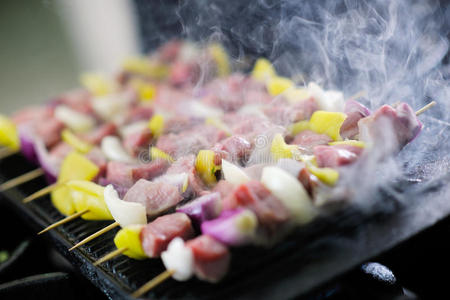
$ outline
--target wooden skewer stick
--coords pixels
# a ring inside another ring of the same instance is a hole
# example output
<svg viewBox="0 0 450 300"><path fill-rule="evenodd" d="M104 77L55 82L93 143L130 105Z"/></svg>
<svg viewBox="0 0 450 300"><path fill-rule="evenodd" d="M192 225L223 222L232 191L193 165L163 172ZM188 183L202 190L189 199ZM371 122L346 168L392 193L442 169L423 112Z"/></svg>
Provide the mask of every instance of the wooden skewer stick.
<svg viewBox="0 0 450 300"><path fill-rule="evenodd" d="M10 180L5 182L4 183L0 185L0 192L3 192L14 187L36 178L43 175L44 173L43 169L39 168L32 171L26 173Z"/></svg>
<svg viewBox="0 0 450 300"><path fill-rule="evenodd" d="M0 149L0 160L1 160L8 157L20 152L20 150L18 149L12 149L8 147Z"/></svg>
<svg viewBox="0 0 450 300"><path fill-rule="evenodd" d="M66 218L63 219L50 225L43 230L38 233L38 235L42 234L48 231L61 225L71 221L89 212L89 209L85 209L85 210L79 212L66 217Z"/></svg>
<svg viewBox="0 0 450 300"><path fill-rule="evenodd" d="M45 195L50 193L60 187L66 184L66 182L57 182L55 183L50 185L30 195L23 199L22 203L27 203L32 201Z"/></svg>
<svg viewBox="0 0 450 300"><path fill-rule="evenodd" d="M166 280L172 276L175 272L174 270L166 270L145 284L137 290L131 295L132 297L137 298L141 296L152 289Z"/></svg>
<svg viewBox="0 0 450 300"><path fill-rule="evenodd" d="M93 263L95 264L92 265L97 266L103 263L120 255L124 252L128 250L128 248L126 247L122 248L120 248L107 254L95 262Z"/></svg>
<svg viewBox="0 0 450 300"><path fill-rule="evenodd" d="M437 104L435 103L437 102L433 101L429 103L420 109L415 112L416 116L418 116L426 111L435 105Z"/></svg>
<svg viewBox="0 0 450 300"><path fill-rule="evenodd" d="M79 247L80 246L85 244L99 236L111 230L116 227L120 226L121 225L117 222L115 222L87 237L68 250L71 251Z"/></svg>

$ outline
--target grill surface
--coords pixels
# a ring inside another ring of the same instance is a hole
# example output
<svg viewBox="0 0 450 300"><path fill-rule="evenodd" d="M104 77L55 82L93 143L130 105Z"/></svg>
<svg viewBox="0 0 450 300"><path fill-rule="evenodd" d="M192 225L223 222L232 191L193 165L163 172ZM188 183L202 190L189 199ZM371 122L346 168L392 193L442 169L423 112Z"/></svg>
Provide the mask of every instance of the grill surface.
<svg viewBox="0 0 450 300"><path fill-rule="evenodd" d="M256 297L264 299L277 299L290 298L308 293L343 274L359 264L391 248L421 231L429 227L450 214L450 202L446 197L450 191L450 185L444 183L450 179L450 174L447 169L436 180L436 170L444 165L448 166L448 158L442 155L435 155L414 171L416 177L422 180L405 180L396 183L396 190L408 199L407 205L401 205L396 200L395 194L379 191L380 206L392 206L391 213L381 213L366 215L349 207L333 217L321 219L306 227L299 229L273 248L246 247L232 250L232 261L231 270L225 279L217 284L210 284L194 279L187 282L179 282L168 280L146 295L149 298L167 299L172 298L243 298ZM113 238L118 229L113 230L72 252L66 251L70 246L107 225L110 222L91 222L78 219L47 233L44 237L51 240L59 251L65 256L88 278L111 298L129 299L129 294L165 269L159 259L150 259L142 261L135 261L123 256L111 260L99 267L93 267L92 262L115 249ZM47 185L43 178L40 178L4 193L5 198L23 217L37 231L63 217L53 207L48 197L36 200L26 205L21 204L21 198ZM21 174L34 168L23 157L16 155L0 162L0 176L3 181ZM448 144L445 139L442 145ZM414 182L423 180L420 184Z"/></svg>

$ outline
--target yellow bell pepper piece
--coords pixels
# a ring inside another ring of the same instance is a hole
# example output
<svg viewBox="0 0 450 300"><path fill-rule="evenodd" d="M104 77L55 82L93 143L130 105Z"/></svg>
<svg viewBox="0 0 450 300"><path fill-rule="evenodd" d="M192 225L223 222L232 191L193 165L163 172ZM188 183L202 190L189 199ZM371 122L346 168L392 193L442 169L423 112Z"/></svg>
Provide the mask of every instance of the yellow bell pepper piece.
<svg viewBox="0 0 450 300"><path fill-rule="evenodd" d="M81 75L80 80L83 86L95 96L101 97L106 95L112 91L112 83L108 80L102 75L97 73L85 73Z"/></svg>
<svg viewBox="0 0 450 300"><path fill-rule="evenodd" d="M215 172L221 169L221 166L215 165L214 161L215 155L214 151L210 150L200 150L198 154L196 159L195 166L196 170L204 182L209 185L216 183Z"/></svg>
<svg viewBox="0 0 450 300"><path fill-rule="evenodd" d="M343 140L345 141L341 141L329 142L329 145L346 145L353 146L363 148L367 147L363 141L353 140Z"/></svg>
<svg viewBox="0 0 450 300"><path fill-rule="evenodd" d="M114 243L118 249L127 248L127 249L123 254L131 258L136 259L146 259L147 257L142 247L141 239L140 238L140 234L144 226L142 225L130 225L121 229L116 235L114 239Z"/></svg>
<svg viewBox="0 0 450 300"><path fill-rule="evenodd" d="M156 114L150 119L149 123L149 127L152 133L155 138L159 137L163 132L164 128L164 117L160 114Z"/></svg>
<svg viewBox="0 0 450 300"><path fill-rule="evenodd" d="M321 111L317 111L313 113L310 119L310 129L320 134L325 134L329 136L335 141L339 141L342 140L340 133L340 129L346 117L345 113L335 112Z"/></svg>
<svg viewBox="0 0 450 300"><path fill-rule="evenodd" d="M272 77L276 76L276 72L271 63L267 59L261 58L256 61L256 62L252 71L252 77L257 80L264 81L265 81Z"/></svg>
<svg viewBox="0 0 450 300"><path fill-rule="evenodd" d="M224 49L221 45L217 43L214 43L209 46L209 52L215 62L216 62L217 66L217 72L219 77L221 77L226 76L230 74L230 68L229 59L228 55Z"/></svg>
<svg viewBox="0 0 450 300"><path fill-rule="evenodd" d="M151 159L153 160L160 159L166 160L171 163L175 160L169 155L169 154L155 147L151 147L150 150Z"/></svg>
<svg viewBox="0 0 450 300"><path fill-rule="evenodd" d="M284 139L282 135L280 134L276 134L273 139L272 142L270 152L271 150L272 157L276 160L283 158L291 158L295 155L294 154L298 149L298 147L294 145L290 145L286 144Z"/></svg>
<svg viewBox="0 0 450 300"><path fill-rule="evenodd" d="M92 182L83 180L72 180L65 184L70 190L71 195L77 212L83 211L87 209L89 212L80 216L86 220L113 220L113 217L110 212L104 200L104 187L96 184Z"/></svg>
<svg viewBox="0 0 450 300"><path fill-rule="evenodd" d="M64 129L62 132L62 140L75 149L81 153L87 153L91 150L93 146L87 142L83 141L74 134L68 129Z"/></svg>
<svg viewBox="0 0 450 300"><path fill-rule="evenodd" d="M288 132L292 135L294 136L301 132L305 130L310 130L310 128L309 121L303 120L304 121L300 121L293 124L288 127Z"/></svg>
<svg viewBox="0 0 450 300"><path fill-rule="evenodd" d="M150 75L151 68L149 59L145 57L129 57L123 61L122 66L123 70L133 73L144 75Z"/></svg>
<svg viewBox="0 0 450 300"><path fill-rule="evenodd" d="M15 124L8 118L6 116L0 115L0 145L10 148L14 150L18 150L20 147L20 142Z"/></svg>
<svg viewBox="0 0 450 300"><path fill-rule="evenodd" d="M289 79L284 77L272 77L267 81L266 86L267 89L270 95L275 96L279 95L280 94L293 87L294 83Z"/></svg>
<svg viewBox="0 0 450 300"><path fill-rule="evenodd" d="M131 57L126 59L125 59L122 65L123 70L134 74L151 77L157 79L162 79L166 77L168 73L168 67L165 65L157 61L153 61L147 57Z"/></svg>
<svg viewBox="0 0 450 300"><path fill-rule="evenodd" d="M326 184L331 186L335 185L339 178L339 172L331 168L320 168L312 165L308 165L308 170L320 180Z"/></svg>
<svg viewBox="0 0 450 300"><path fill-rule="evenodd" d="M156 87L152 84L148 83L144 83L144 84L139 85L138 91L139 93L139 97L142 102L148 102L154 100L154 98L156 94Z"/></svg>
<svg viewBox="0 0 450 300"><path fill-rule="evenodd" d="M89 181L96 177L99 171L98 167L88 159L75 151L68 154L63 161L58 178L58 182L67 182L71 180L85 180ZM72 215L76 210L69 188L67 186L63 186L51 192L51 199L53 204L63 215Z"/></svg>

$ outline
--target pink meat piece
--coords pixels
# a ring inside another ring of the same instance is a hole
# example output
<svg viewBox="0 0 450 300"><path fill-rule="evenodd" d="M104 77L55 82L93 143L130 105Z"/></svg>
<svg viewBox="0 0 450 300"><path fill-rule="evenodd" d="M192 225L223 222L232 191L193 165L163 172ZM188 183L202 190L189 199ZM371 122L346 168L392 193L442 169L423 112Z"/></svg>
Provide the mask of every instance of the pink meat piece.
<svg viewBox="0 0 450 300"><path fill-rule="evenodd" d="M47 107L31 107L25 108L17 112L12 115L11 120L17 125L19 125L27 123L31 121L40 120L40 121L48 119L53 117L53 108L51 107L45 106Z"/></svg>
<svg viewBox="0 0 450 300"><path fill-rule="evenodd" d="M209 149L213 147L213 145L225 138L227 134L213 126L205 125L199 125L189 130L178 133L170 133L159 137L157 142L156 147L168 153L176 158L189 154L196 153L203 149Z"/></svg>
<svg viewBox="0 0 450 300"><path fill-rule="evenodd" d="M193 196L197 196L202 194L207 189L200 177L197 174L195 167L195 155L189 155L182 157L173 163L169 168L166 173L168 175L173 174L188 173L188 187L187 194Z"/></svg>
<svg viewBox="0 0 450 300"><path fill-rule="evenodd" d="M98 179L106 174L107 167L107 163L108 163L107 159L103 153L99 148L94 148L86 154L86 157L92 162L99 168L99 172L97 176Z"/></svg>
<svg viewBox="0 0 450 300"><path fill-rule="evenodd" d="M47 148L51 147L58 143L61 139L61 133L64 128L64 124L55 118L49 118L45 120L37 120L33 122L36 135L40 137L44 143Z"/></svg>
<svg viewBox="0 0 450 300"><path fill-rule="evenodd" d="M167 170L168 166L168 162L164 160L156 160L146 164L132 164L114 161L110 161L107 165L106 178L109 182L126 187L130 187L137 181L142 178L150 180L159 176Z"/></svg>
<svg viewBox="0 0 450 300"><path fill-rule="evenodd" d="M186 246L190 248L194 257L194 272L197 277L203 280L211 282L218 282L225 276L229 268L231 257L230 253L227 247L211 237L207 235L201 235L187 242Z"/></svg>
<svg viewBox="0 0 450 300"><path fill-rule="evenodd" d="M187 84L195 84L198 80L201 73L200 66L195 62L191 62L177 61L170 67L169 79L170 83L175 86L179 86Z"/></svg>
<svg viewBox="0 0 450 300"><path fill-rule="evenodd" d="M104 137L111 135L116 135L117 131L117 127L114 123L110 122L101 125L96 128L92 131L82 135L81 136L82 139L90 143L95 145L99 145Z"/></svg>
<svg viewBox="0 0 450 300"><path fill-rule="evenodd" d="M388 152L396 152L415 138L420 132L422 128L422 124L415 114L411 107L406 103L400 103L395 109L388 105L384 105L378 109L375 113L368 117L361 119L358 123L360 140L367 142L381 148L381 146L386 147Z"/></svg>
<svg viewBox="0 0 450 300"><path fill-rule="evenodd" d="M234 187L235 186L228 181L224 180L219 180L212 190L212 192L218 192L220 195L222 199L226 197L230 194L230 191L233 191Z"/></svg>
<svg viewBox="0 0 450 300"><path fill-rule="evenodd" d="M90 93L85 90L80 89L78 90L74 90L64 94L59 97L52 103L58 105L65 105L74 110L84 114L93 114L94 112L91 102L91 97Z"/></svg>
<svg viewBox="0 0 450 300"><path fill-rule="evenodd" d="M141 151L145 150L147 151L150 143L152 139L152 134L149 128L144 128L144 129L133 132L127 135L123 138L123 144L125 149L133 156L137 156Z"/></svg>
<svg viewBox="0 0 450 300"><path fill-rule="evenodd" d="M360 103L354 100L347 100L345 106L344 111L347 115L347 117L342 125L340 129L340 134L342 138L347 139L351 139L355 137L359 132L358 125L359 120L370 115L370 111L366 107Z"/></svg>
<svg viewBox="0 0 450 300"><path fill-rule="evenodd" d="M269 119L276 124L288 124L300 121L309 119L314 111L318 110L319 108L316 102L311 98L306 100L300 101L292 105L290 105L286 102L281 99L279 99L271 104L271 105L264 110L264 112Z"/></svg>
<svg viewBox="0 0 450 300"><path fill-rule="evenodd" d="M320 185L319 180L316 176L309 172L307 168L305 167L303 168L302 168L298 174L297 179L301 182L305 189L312 198L313 202L315 198L314 195L317 187Z"/></svg>
<svg viewBox="0 0 450 300"><path fill-rule="evenodd" d="M49 152L51 157L55 158L55 160L60 161L62 161L73 149L71 146L64 142L60 142L53 147L51 149Z"/></svg>
<svg viewBox="0 0 450 300"><path fill-rule="evenodd" d="M173 40L166 43L161 47L158 49L159 57L162 60L166 62L173 62L177 57L182 46L182 42L177 40Z"/></svg>
<svg viewBox="0 0 450 300"><path fill-rule="evenodd" d="M290 143L291 144L297 145L301 147L306 153L311 154L313 151L314 147L318 146L319 145L329 145L327 144L333 140L327 135L323 134L319 134L309 130L305 130L298 133Z"/></svg>
<svg viewBox="0 0 450 300"><path fill-rule="evenodd" d="M124 198L125 201L135 202L140 203L146 207L147 215L152 216L158 215L178 204L183 199L180 193L178 187L162 181L153 182L143 179L139 179L127 192Z"/></svg>
<svg viewBox="0 0 450 300"><path fill-rule="evenodd" d="M150 106L139 105L134 107L133 107L127 112L126 119L125 123L131 123L135 122L142 121L150 120L154 112L152 107Z"/></svg>
<svg viewBox="0 0 450 300"><path fill-rule="evenodd" d="M182 131L188 130L194 128L194 127L204 123L204 120L203 120L196 118L189 117L189 116L178 115L168 119L164 124L164 134L173 133L179 133Z"/></svg>
<svg viewBox="0 0 450 300"><path fill-rule="evenodd" d="M246 158L248 158L252 150L252 144L242 136L235 135L224 139L214 146L212 150L216 152L217 159L216 164L219 165L221 164L221 159L223 158L234 162L238 162Z"/></svg>
<svg viewBox="0 0 450 300"><path fill-rule="evenodd" d="M254 212L258 218L259 223L266 231L270 235L275 234L280 225L282 225L288 220L290 215L287 209L278 198L276 198L260 181L250 181L236 187L231 194L228 194L223 201L223 210L227 210L234 209L238 207L244 207L248 208Z"/></svg>
<svg viewBox="0 0 450 300"><path fill-rule="evenodd" d="M357 160L363 149L359 147L347 145L338 145L334 146L316 146L314 149L314 155L316 159L317 163L319 167L327 167L334 168L350 164Z"/></svg>
<svg viewBox="0 0 450 300"><path fill-rule="evenodd" d="M226 114L223 120L227 126L229 126L231 130L234 135L239 135L243 137L249 141L253 141L256 136L265 134L274 128L273 123L260 116L250 115Z"/></svg>
<svg viewBox="0 0 450 300"><path fill-rule="evenodd" d="M183 213L173 213L156 218L155 220L147 224L142 230L140 234L142 245L144 251L148 257L159 257L162 252L166 250L168 245L175 237L179 237L185 240L189 239L194 236L194 231L189 217Z"/></svg>

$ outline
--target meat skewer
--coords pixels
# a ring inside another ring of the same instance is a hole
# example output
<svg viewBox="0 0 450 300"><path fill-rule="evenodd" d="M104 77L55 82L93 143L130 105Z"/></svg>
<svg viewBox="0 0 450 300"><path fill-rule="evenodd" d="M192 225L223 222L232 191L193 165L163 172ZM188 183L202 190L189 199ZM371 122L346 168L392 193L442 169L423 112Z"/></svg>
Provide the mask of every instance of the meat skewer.
<svg viewBox="0 0 450 300"><path fill-rule="evenodd" d="M255 69L251 79L239 74L226 77L226 96L220 96L220 80L214 80L206 84L199 101L184 100L189 95L184 91L197 79L196 62L175 61L168 80L155 88L152 82L139 82L138 94L155 102L150 106L132 105L105 109L115 99L107 99L109 103L95 98L107 94L109 84L101 84L101 88L89 85L88 90L95 102L82 104L81 112L68 105L55 104L48 112L50 120L55 115L71 116L48 123L51 130L58 133L56 140L63 136L62 140L78 153L86 154L101 143L100 150L106 158L105 170L99 167L87 176L66 176L63 168L53 167L50 174L58 178L57 182L25 198L24 203L51 193L55 207L68 217L44 229L41 233L78 217L92 215L98 208L87 205L75 207L71 196L64 199L63 190L73 185L73 180L83 180L83 185L92 184L94 190L104 191L97 184L103 179L127 190L124 201L117 196L116 205L135 204L144 210L143 218L164 213L182 201L191 199L193 195L209 198L197 206L188 204L182 208L204 235L184 243L176 238L162 257L167 270L132 295L139 296L169 277L188 278L194 273L200 278L218 280L224 275L229 259L227 246L238 246L252 242L257 233L270 237L287 223L304 224L313 220L318 211L314 205L314 190L324 185L334 186L339 178L338 167L355 162L367 144L357 139L365 125L367 136L377 138L377 132L372 130L376 125L377 118L388 116L395 127L404 115L396 113L408 112L408 126L398 127L405 130L397 135L400 147L411 141L420 130L403 103L395 107L383 107L372 115L363 105L356 103L347 112L342 94L337 91L325 91L312 82L305 88L299 88L289 79L278 76L270 64ZM109 133L88 143L80 137L86 134L76 131L82 127L93 129L95 123L101 127L110 111L138 111L137 117L144 121L144 127L135 122L127 123L128 116L115 115L114 125L128 134ZM269 164L262 167L256 180L239 167L239 163L245 164L255 147L255 136L268 133L270 147ZM166 161L166 167L157 166L158 172L154 173L153 165L144 174L135 170L137 146L151 146L151 153ZM108 203L97 205L102 208L103 218L116 221L73 246L72 250L118 226L127 229L126 222L119 221ZM246 80L256 87L249 88L249 94L255 93L256 105L268 106L257 110L258 117L244 114L244 121L239 119L240 109L247 109L239 90L248 90L241 82ZM209 193L213 186L218 186L216 173L222 170L228 190L221 191L220 209L208 202L219 193ZM120 83L120 88L135 84L131 79L141 79L143 69L128 71ZM270 132L277 124L285 127L286 123L296 125L292 143L281 133L284 129ZM45 151L52 149L56 143L51 135L37 134ZM119 248L97 261L96 265L131 250L129 246ZM182 275L178 260L173 266L173 256L181 253L188 258L183 266L189 266ZM209 263L219 265L220 274L207 273ZM205 260L205 253L214 248L219 250L211 261ZM228 70L217 62L217 75L228 74ZM416 112L416 117L434 105L434 101ZM97 192L96 197L105 200L104 193ZM49 168L42 164L41 175ZM289 166L280 164L281 160L286 160ZM67 127L78 134L67 133ZM164 111L170 111L175 117L169 116ZM360 97L359 92L350 99ZM197 207L203 208L198 215ZM170 54L167 61L174 59Z"/></svg>

